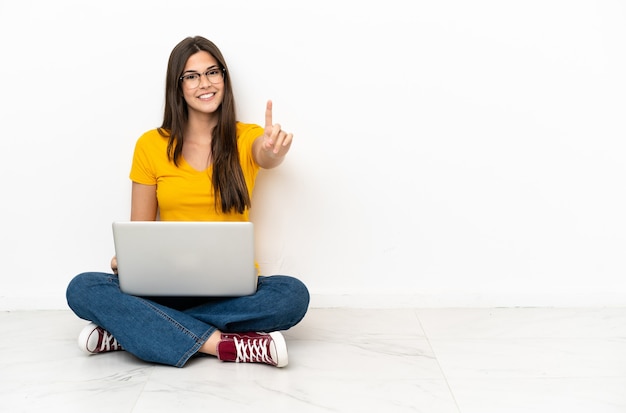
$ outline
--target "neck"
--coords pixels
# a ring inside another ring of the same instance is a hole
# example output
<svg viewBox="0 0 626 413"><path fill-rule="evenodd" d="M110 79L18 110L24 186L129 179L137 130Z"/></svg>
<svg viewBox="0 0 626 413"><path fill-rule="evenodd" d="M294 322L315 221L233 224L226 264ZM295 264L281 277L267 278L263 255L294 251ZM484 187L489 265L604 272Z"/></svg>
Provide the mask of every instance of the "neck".
<svg viewBox="0 0 626 413"><path fill-rule="evenodd" d="M212 136L212 132L217 123L217 117L205 114L199 115L190 113L188 121L185 130L185 140L202 141L210 141Z"/></svg>

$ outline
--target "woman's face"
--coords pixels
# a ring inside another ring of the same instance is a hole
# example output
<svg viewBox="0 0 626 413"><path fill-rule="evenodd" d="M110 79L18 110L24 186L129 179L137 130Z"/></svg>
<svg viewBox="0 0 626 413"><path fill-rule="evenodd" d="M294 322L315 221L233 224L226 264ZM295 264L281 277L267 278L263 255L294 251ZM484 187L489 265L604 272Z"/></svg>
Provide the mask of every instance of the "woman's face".
<svg viewBox="0 0 626 413"><path fill-rule="evenodd" d="M187 61L182 76L181 85L184 98L188 106L189 115L198 114L213 115L222 103L223 95L223 72L217 61L212 55L205 51L200 51L190 56Z"/></svg>

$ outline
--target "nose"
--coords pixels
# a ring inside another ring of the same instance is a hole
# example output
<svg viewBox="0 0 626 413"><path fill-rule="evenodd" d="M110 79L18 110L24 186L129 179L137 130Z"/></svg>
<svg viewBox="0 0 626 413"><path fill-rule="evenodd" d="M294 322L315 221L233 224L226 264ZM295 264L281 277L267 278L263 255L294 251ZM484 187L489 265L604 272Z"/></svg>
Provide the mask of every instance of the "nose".
<svg viewBox="0 0 626 413"><path fill-rule="evenodd" d="M203 74L200 77L200 83L199 87L204 88L209 86L212 84L209 80L207 75Z"/></svg>

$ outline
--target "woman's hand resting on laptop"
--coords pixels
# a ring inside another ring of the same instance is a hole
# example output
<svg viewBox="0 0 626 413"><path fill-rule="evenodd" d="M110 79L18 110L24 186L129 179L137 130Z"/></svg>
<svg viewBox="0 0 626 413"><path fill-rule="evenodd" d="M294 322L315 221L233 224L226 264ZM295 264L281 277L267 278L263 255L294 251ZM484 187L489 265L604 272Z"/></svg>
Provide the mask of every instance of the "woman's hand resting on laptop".
<svg viewBox="0 0 626 413"><path fill-rule="evenodd" d="M111 268L114 274L117 274L118 272L117 260L116 256L113 256L112 260L111 258Z"/></svg>

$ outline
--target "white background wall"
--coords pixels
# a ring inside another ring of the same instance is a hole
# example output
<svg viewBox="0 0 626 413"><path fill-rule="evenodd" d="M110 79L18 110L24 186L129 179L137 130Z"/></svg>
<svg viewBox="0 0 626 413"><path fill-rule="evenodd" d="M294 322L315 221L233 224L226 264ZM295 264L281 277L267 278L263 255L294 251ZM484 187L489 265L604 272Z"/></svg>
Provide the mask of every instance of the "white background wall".
<svg viewBox="0 0 626 413"><path fill-rule="evenodd" d="M258 180L253 217L257 227L259 260L265 273L286 273L302 277L314 295L313 305L421 306L618 305L626 304L626 217L626 122L626 3L620 0L440 1L188 1L0 0L0 86L2 137L0 208L2 227L0 309L65 308L64 294L67 283L77 272L107 270L113 252L110 222L129 218L129 173L133 145L140 134L161 124L165 68L171 48L186 36L200 34L217 42L228 60L238 99L239 119L262 124L266 99L274 99L276 120L296 136L289 158L278 170L263 171Z"/></svg>

